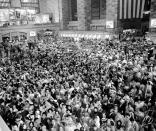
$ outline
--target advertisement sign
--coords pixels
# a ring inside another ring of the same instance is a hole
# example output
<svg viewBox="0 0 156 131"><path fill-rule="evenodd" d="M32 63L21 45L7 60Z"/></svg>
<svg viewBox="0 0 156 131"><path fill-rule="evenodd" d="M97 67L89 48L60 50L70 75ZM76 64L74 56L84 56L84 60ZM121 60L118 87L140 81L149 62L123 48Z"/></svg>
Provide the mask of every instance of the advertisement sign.
<svg viewBox="0 0 156 131"><path fill-rule="evenodd" d="M50 23L49 14L45 14L43 15L42 16L42 23Z"/></svg>
<svg viewBox="0 0 156 131"><path fill-rule="evenodd" d="M106 21L106 28L110 28L110 29L114 28L114 21Z"/></svg>
<svg viewBox="0 0 156 131"><path fill-rule="evenodd" d="M7 9L0 9L0 19L1 23L3 21L9 21L9 10Z"/></svg>
<svg viewBox="0 0 156 131"><path fill-rule="evenodd" d="M35 24L41 24L46 23L50 23L49 14L38 14L36 15L35 16Z"/></svg>
<svg viewBox="0 0 156 131"><path fill-rule="evenodd" d="M34 31L30 31L30 36L32 37L36 36L36 32Z"/></svg>
<svg viewBox="0 0 156 131"><path fill-rule="evenodd" d="M151 19L151 28L156 28L156 17L155 19Z"/></svg>

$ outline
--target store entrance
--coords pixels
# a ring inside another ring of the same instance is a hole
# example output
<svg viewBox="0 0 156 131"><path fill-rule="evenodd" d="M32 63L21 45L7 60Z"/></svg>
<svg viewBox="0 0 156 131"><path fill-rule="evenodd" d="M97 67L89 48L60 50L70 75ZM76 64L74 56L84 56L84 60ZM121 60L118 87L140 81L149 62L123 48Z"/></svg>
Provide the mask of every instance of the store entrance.
<svg viewBox="0 0 156 131"><path fill-rule="evenodd" d="M10 33L9 33L2 35L2 40L4 40L8 39L10 41L25 41L27 38L27 33L23 32L12 32Z"/></svg>

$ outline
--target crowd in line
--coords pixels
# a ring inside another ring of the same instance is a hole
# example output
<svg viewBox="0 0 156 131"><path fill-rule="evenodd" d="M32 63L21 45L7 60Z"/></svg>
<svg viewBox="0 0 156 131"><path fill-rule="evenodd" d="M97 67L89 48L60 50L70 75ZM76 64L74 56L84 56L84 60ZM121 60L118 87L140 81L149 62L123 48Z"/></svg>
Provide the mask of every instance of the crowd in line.
<svg viewBox="0 0 156 131"><path fill-rule="evenodd" d="M121 42L117 40L82 40L78 42L74 42L73 40L63 40L59 39L47 44L42 44L38 43L37 45L22 48L17 45L13 47L1 44L0 51L8 57L2 59L0 66L0 114L12 131L156 131L156 49L154 43L143 40L133 41L127 41Z"/></svg>

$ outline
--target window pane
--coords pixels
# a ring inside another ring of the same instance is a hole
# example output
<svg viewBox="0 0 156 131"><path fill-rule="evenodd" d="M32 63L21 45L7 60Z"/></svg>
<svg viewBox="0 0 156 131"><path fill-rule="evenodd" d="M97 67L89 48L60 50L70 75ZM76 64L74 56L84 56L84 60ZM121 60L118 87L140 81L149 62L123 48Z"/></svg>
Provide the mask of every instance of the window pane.
<svg viewBox="0 0 156 131"><path fill-rule="evenodd" d="M72 21L77 21L77 0L71 0L71 13Z"/></svg>
<svg viewBox="0 0 156 131"><path fill-rule="evenodd" d="M100 19L100 0L91 0L91 13L92 19Z"/></svg>
<svg viewBox="0 0 156 131"><path fill-rule="evenodd" d="M104 19L106 16L106 0L91 0L91 13L92 19Z"/></svg>
<svg viewBox="0 0 156 131"><path fill-rule="evenodd" d="M106 0L101 0L100 7L100 19L105 19L106 17Z"/></svg>

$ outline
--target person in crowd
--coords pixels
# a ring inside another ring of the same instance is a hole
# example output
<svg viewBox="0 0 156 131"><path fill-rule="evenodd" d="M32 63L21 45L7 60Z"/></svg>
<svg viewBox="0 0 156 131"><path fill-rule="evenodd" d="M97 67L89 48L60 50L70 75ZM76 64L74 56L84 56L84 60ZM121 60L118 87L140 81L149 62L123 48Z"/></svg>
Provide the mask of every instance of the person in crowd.
<svg viewBox="0 0 156 131"><path fill-rule="evenodd" d="M73 39L61 39L50 39L52 42L39 43L34 48L18 46L17 52L11 51L9 58L4 58L4 63L0 65L0 114L12 131L156 131L156 69L155 50L151 51L154 43L143 40L136 41L130 40L122 42L115 39L111 40L88 40L84 39L79 42L79 49ZM13 46L9 49L12 50Z"/></svg>

